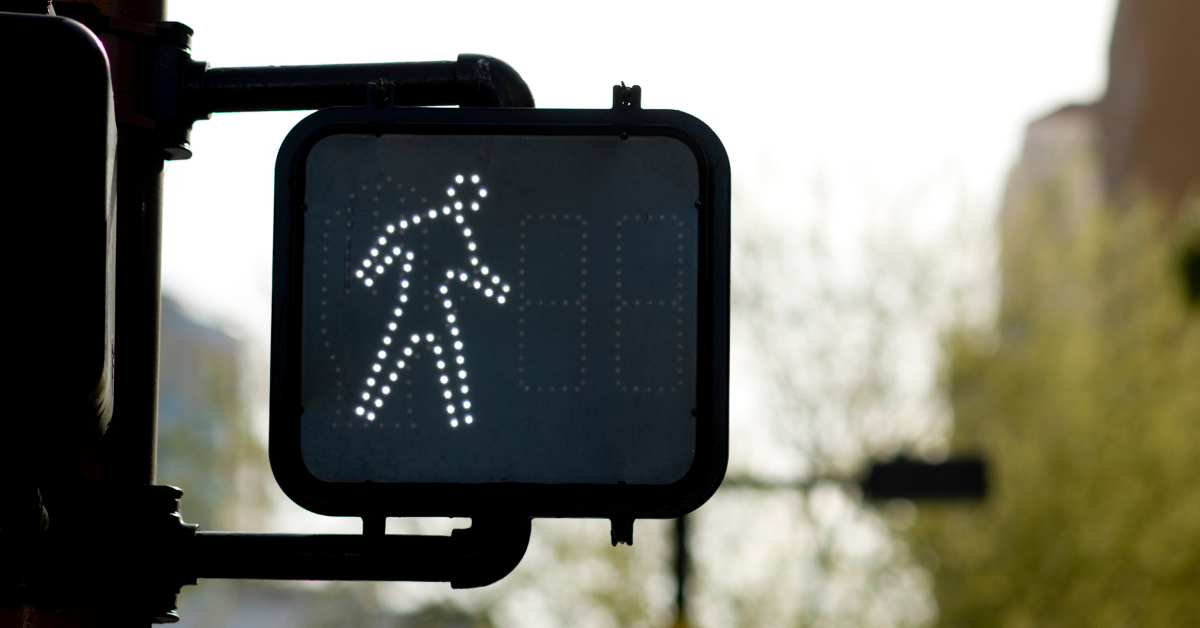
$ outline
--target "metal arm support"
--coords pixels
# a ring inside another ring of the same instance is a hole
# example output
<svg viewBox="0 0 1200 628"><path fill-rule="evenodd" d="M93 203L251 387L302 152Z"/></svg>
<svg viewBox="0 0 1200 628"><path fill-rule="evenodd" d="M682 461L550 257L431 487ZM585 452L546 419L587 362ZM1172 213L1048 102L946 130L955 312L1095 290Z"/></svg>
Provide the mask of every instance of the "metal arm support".
<svg viewBox="0 0 1200 628"><path fill-rule="evenodd" d="M520 562L528 546L531 524L530 519L473 519L471 528L454 530L451 536L374 535L307 535L200 532L195 537L192 573L198 578L226 578L292 580L355 580L449 582L453 588L469 588L489 585L509 574Z"/></svg>

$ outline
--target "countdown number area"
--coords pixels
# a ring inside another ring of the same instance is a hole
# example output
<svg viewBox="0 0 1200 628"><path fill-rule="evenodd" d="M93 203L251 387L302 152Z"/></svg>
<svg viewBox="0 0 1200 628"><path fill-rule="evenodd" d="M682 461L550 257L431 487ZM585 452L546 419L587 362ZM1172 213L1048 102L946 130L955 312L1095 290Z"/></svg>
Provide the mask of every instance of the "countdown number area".
<svg viewBox="0 0 1200 628"><path fill-rule="evenodd" d="M322 482L668 484L678 481L691 468L696 447L698 254L700 185L697 159L688 145L669 137L567 136L453 136L342 134L322 138L308 152L304 193L300 394L302 459L309 471Z"/></svg>

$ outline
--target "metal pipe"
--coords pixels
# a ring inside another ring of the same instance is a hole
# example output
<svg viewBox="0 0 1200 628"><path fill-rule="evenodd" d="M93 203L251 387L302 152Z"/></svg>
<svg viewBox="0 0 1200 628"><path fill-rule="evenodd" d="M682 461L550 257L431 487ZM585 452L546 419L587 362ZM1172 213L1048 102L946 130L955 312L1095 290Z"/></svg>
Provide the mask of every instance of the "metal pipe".
<svg viewBox="0 0 1200 628"><path fill-rule="evenodd" d="M516 568L528 547L531 527L530 519L475 520L471 528L454 530L451 536L254 534L221 532L198 532L192 547L190 574L198 578L225 578L291 580L355 580L449 582L455 588L479 587L494 583Z"/></svg>
<svg viewBox="0 0 1200 628"><path fill-rule="evenodd" d="M184 84L184 100L199 119L211 113L232 112L317 109L335 106L353 106L365 104L369 84L389 86L394 90L394 104L400 106L534 107L534 100L528 86L516 71L505 62L485 55L463 54L455 61L339 65L220 68L205 70L201 80L191 85Z"/></svg>

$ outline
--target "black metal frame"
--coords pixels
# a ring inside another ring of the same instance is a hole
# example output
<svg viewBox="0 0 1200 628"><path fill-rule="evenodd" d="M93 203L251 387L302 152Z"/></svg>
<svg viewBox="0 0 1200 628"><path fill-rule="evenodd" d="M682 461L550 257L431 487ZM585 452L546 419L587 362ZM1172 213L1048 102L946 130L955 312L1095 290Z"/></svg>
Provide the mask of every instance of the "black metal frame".
<svg viewBox="0 0 1200 628"><path fill-rule="evenodd" d="M728 446L730 179L727 155L717 136L697 118L675 111L639 109L637 90L616 87L612 110L338 108L319 111L297 125L282 144L277 162L272 337L270 455L276 479L287 495L306 509L326 515L366 517L395 516L488 516L604 518L625 522L638 518L674 518L701 506L716 490L724 476ZM693 465L681 480L671 485L634 485L495 483L484 484L416 483L327 483L309 473L300 455L299 392L301 318L302 219L305 163L309 150L319 140L338 133L473 134L668 136L684 141L695 153L700 170L701 196L696 205L701 213L698 337L697 440ZM625 534L615 534L614 540L624 540Z"/></svg>

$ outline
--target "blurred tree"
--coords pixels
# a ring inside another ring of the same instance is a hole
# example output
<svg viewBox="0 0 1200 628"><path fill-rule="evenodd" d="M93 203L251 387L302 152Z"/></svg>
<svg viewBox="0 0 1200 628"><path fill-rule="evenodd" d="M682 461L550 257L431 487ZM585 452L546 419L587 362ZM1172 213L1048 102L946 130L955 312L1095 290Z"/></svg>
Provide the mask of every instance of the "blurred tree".
<svg viewBox="0 0 1200 628"><path fill-rule="evenodd" d="M1151 202L1131 202L1116 208L1091 207L1063 229L1064 195L1050 185L1025 197L1017 225L1005 226L1005 297L994 327L961 328L947 336L944 385L954 411L953 447L984 451L989 460L991 492L984 506L925 505L910 537L917 554L934 575L940 626L1025 627L1181 626L1194 624L1200 613L1195 587L1200 573L1200 440L1193 436L1200 422L1200 312L1186 304L1178 261L1188 236L1182 232L1191 219L1171 220L1171 212Z"/></svg>

